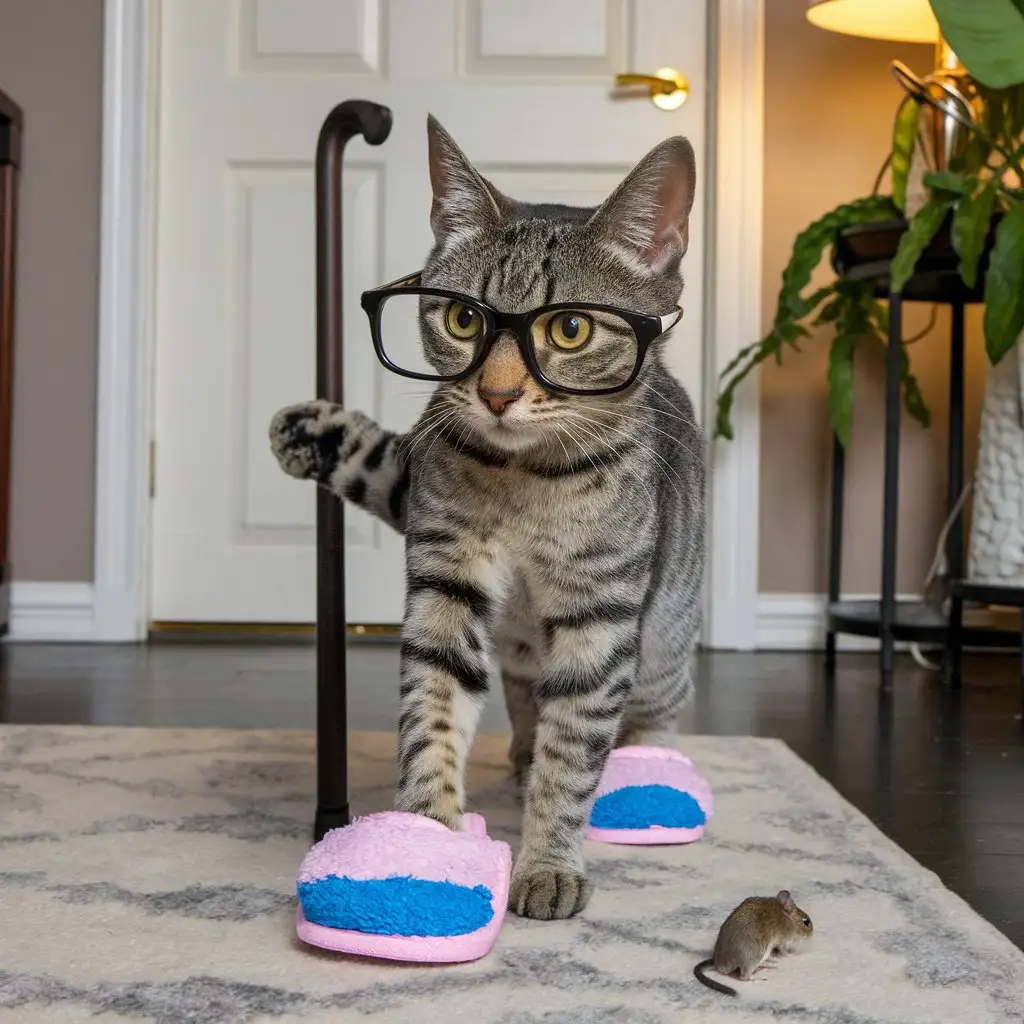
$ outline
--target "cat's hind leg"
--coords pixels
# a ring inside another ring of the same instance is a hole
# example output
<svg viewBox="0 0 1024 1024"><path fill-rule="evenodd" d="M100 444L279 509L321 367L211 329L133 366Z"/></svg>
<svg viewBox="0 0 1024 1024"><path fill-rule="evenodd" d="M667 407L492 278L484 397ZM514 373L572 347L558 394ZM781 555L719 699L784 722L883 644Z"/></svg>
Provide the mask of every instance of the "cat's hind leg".
<svg viewBox="0 0 1024 1024"><path fill-rule="evenodd" d="M643 643L637 681L624 714L615 747L638 745L662 747L677 747L679 731L679 718L683 708L690 700L694 692L695 655L691 645L664 643L659 647L645 635Z"/></svg>

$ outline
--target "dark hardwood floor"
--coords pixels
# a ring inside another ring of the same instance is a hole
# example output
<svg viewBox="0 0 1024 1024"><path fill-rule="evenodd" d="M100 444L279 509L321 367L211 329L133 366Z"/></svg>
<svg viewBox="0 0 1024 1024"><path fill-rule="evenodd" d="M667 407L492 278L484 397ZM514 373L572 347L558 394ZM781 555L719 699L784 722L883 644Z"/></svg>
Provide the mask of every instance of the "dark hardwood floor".
<svg viewBox="0 0 1024 1024"><path fill-rule="evenodd" d="M935 675L917 669L909 659L901 661L892 697L880 698L873 655L842 655L834 689L826 684L820 654L711 654L700 658L698 696L684 718L683 731L722 734L752 734L781 737L889 835L1024 949L1024 734L1016 658L983 656L966 659L964 688L959 694L944 692ZM99 647L8 645L1 647L0 721L22 723L87 723L128 725L311 728L314 720L314 655L311 646L201 646ZM350 650L350 722L353 729L393 729L397 718L397 647L358 644ZM508 729L502 700L494 693L480 726L485 732Z"/></svg>

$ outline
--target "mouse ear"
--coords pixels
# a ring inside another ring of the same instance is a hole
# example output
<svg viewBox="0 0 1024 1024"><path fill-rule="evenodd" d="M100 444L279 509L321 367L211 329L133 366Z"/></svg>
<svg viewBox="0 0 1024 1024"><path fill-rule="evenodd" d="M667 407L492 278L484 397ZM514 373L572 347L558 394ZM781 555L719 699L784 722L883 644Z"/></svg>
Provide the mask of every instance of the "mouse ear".
<svg viewBox="0 0 1024 1024"><path fill-rule="evenodd" d="M787 890L782 890L777 895L776 899L780 903L787 909L789 909L795 906L791 893Z"/></svg>

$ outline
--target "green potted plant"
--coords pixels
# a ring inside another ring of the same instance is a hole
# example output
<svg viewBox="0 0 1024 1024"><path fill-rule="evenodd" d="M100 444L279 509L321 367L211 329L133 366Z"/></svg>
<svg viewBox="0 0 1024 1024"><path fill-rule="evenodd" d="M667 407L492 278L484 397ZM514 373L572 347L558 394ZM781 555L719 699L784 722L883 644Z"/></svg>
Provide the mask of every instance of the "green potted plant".
<svg viewBox="0 0 1024 1024"><path fill-rule="evenodd" d="M721 374L714 436L732 439L731 413L735 389L764 359L782 360L788 347L798 349L801 338L810 337L809 325L835 324L828 365L828 398L831 422L841 443L848 443L852 421L854 352L863 339L887 337L887 306L876 298L871 283L837 280L821 288L809 290L811 276L828 251L834 263L836 247L843 233L862 225L906 218L891 265L891 289L898 293L911 278L919 259L942 232L959 258L959 273L967 287L976 287L984 259L985 347L993 366L1014 348L1024 327L1024 17L1024 0L930 0L943 34L973 80L978 111L962 150L944 168L924 174L925 198L909 213L908 186L919 139L920 102L928 102L923 90L907 97L895 120L892 148L887 161L891 171L892 195L875 194L846 203L823 215L797 237L781 283L773 325L765 337L744 349ZM911 365L907 340L902 351L902 390L906 411L926 427L931 420Z"/></svg>

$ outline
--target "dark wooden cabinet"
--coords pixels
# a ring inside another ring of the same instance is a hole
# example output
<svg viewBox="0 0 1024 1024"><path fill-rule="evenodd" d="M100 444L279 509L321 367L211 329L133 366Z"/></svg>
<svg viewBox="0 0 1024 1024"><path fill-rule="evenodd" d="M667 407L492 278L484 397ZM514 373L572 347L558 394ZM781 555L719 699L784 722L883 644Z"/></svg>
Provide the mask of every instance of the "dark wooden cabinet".
<svg viewBox="0 0 1024 1024"><path fill-rule="evenodd" d="M0 635L7 634L10 618L10 578L9 540L13 380L14 308L18 178L21 160L22 111L10 97L0 90Z"/></svg>

